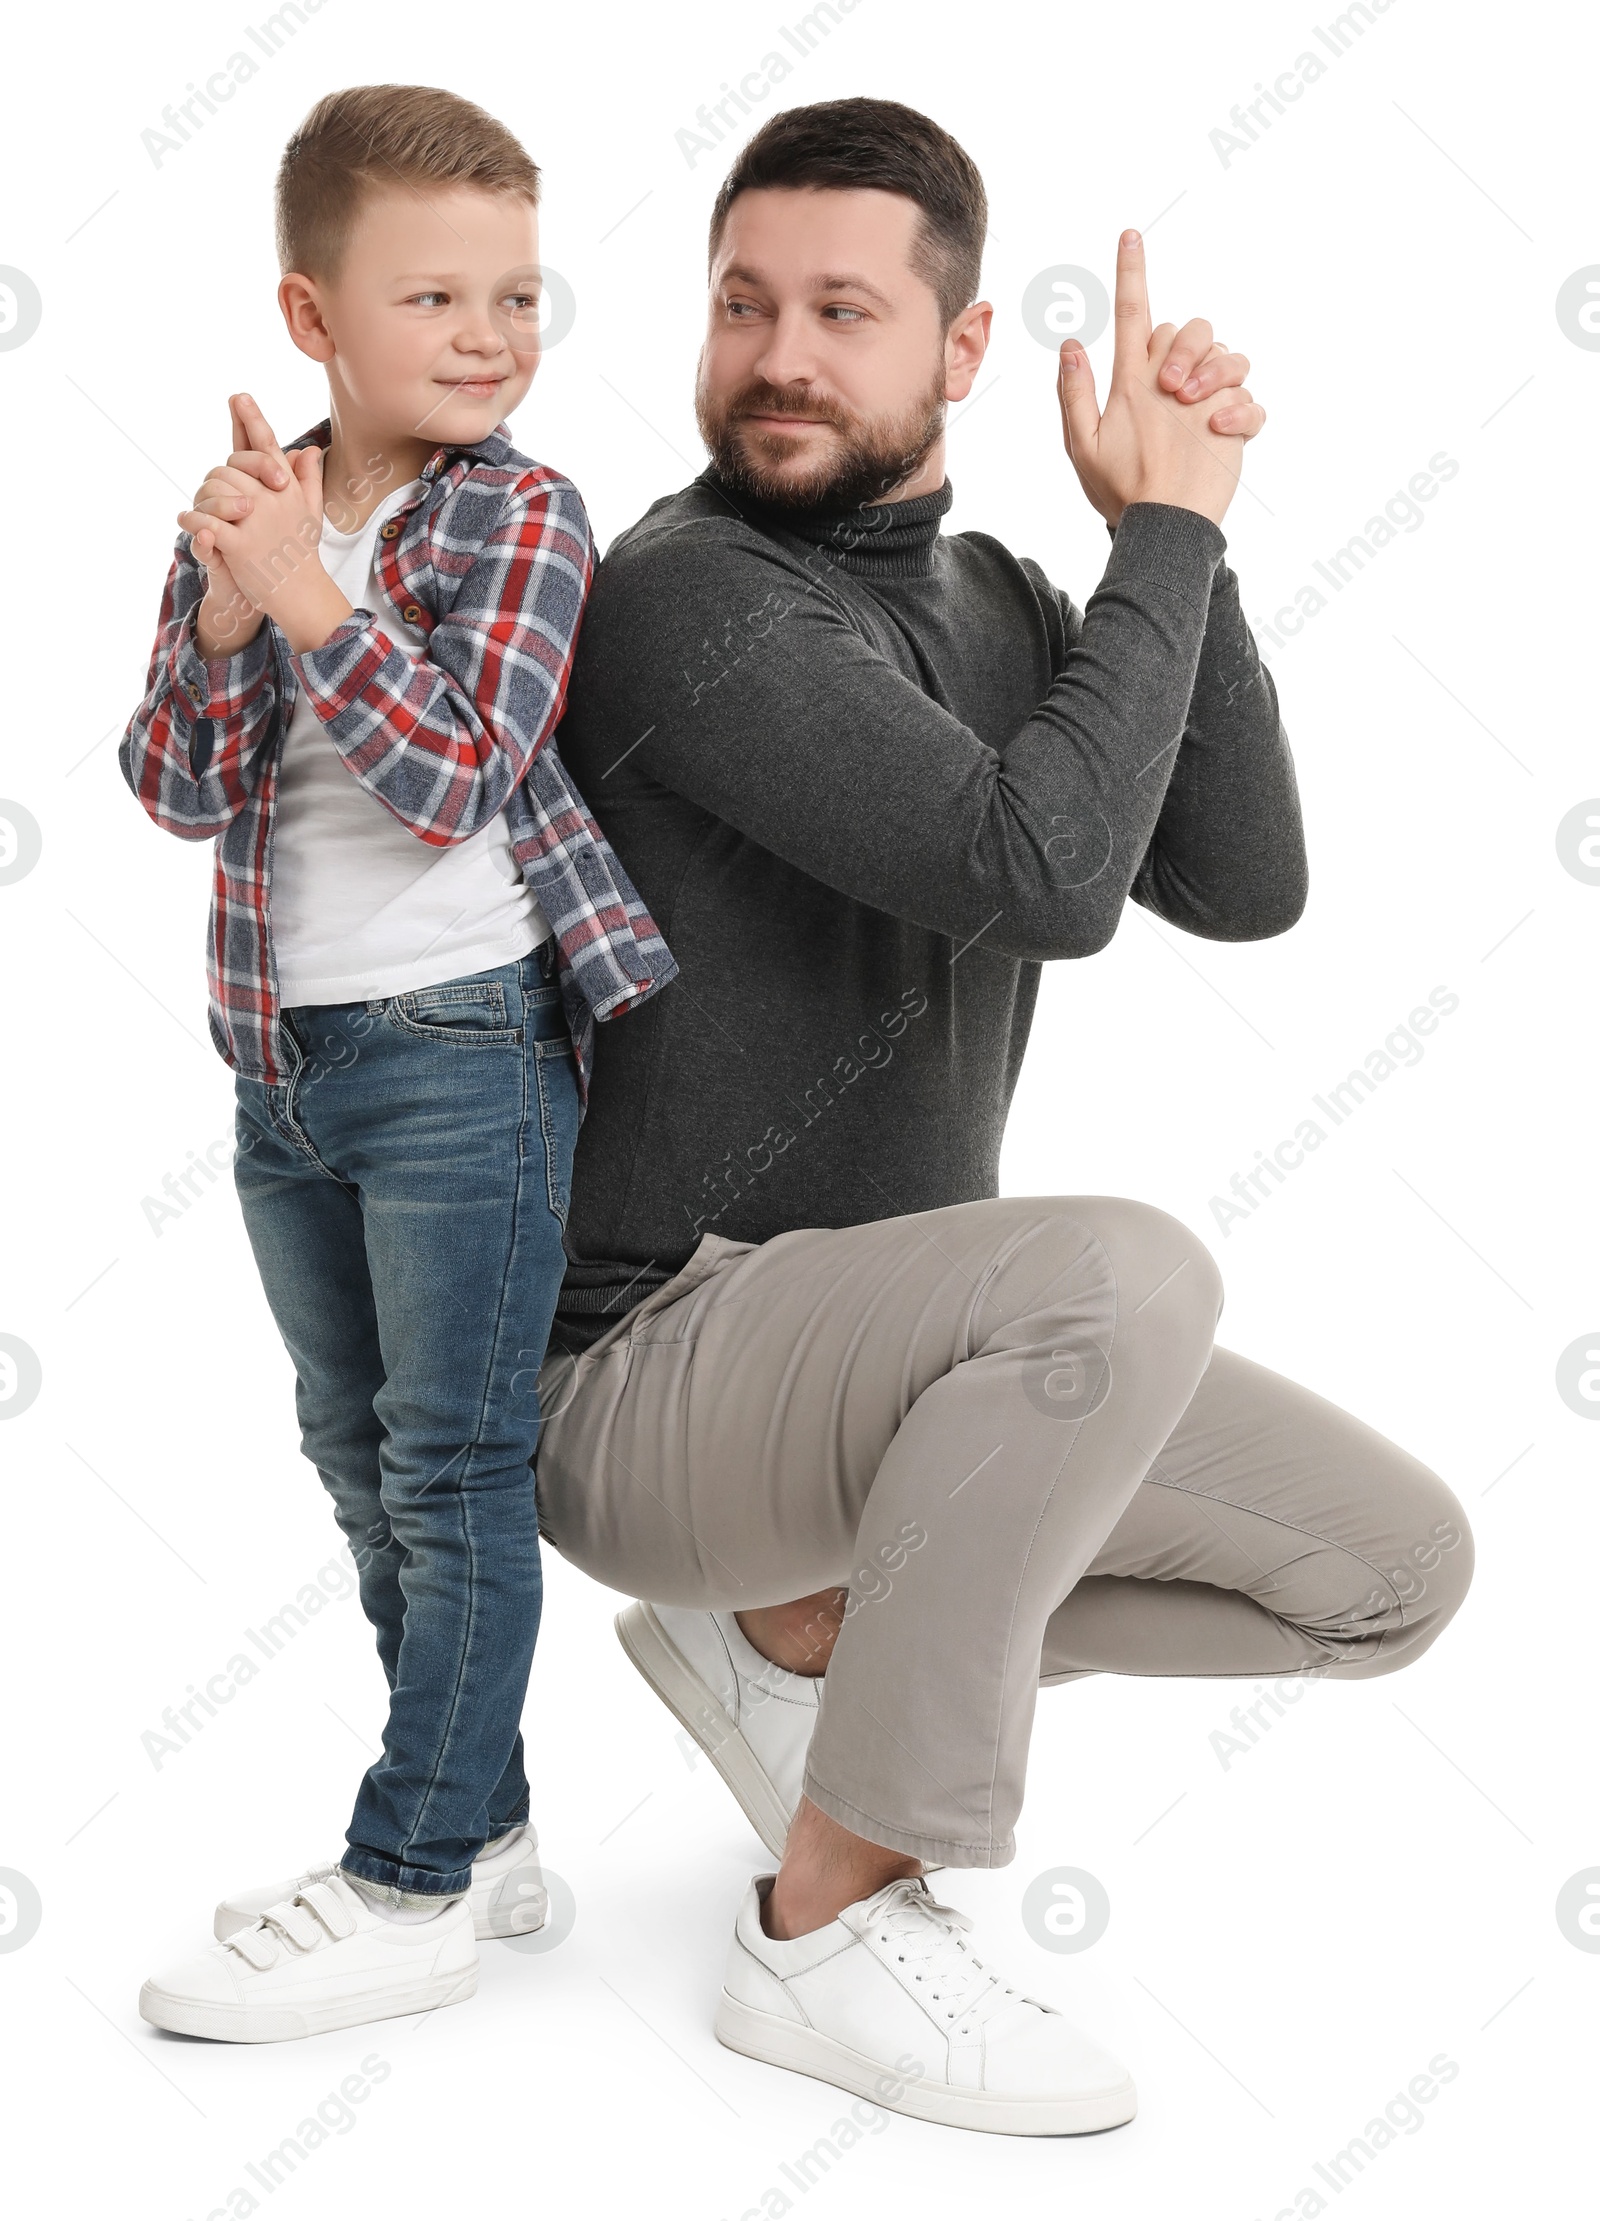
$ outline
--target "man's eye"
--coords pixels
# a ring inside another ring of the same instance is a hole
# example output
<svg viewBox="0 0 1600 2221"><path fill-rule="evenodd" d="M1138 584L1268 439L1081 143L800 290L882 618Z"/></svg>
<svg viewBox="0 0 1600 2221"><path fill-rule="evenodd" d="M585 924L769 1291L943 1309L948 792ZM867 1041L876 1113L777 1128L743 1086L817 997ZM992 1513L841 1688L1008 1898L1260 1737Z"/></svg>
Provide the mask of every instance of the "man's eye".
<svg viewBox="0 0 1600 2221"><path fill-rule="evenodd" d="M832 304L823 311L824 316L840 321L864 321L864 312L856 308L841 304Z"/></svg>

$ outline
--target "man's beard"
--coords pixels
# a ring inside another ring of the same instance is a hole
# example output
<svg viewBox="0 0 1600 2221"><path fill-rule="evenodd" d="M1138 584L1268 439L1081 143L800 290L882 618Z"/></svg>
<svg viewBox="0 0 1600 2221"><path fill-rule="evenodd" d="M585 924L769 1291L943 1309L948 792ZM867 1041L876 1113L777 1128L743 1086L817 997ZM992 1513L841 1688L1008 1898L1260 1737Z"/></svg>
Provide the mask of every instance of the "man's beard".
<svg viewBox="0 0 1600 2221"><path fill-rule="evenodd" d="M866 420L801 383L779 388L755 379L722 402L712 402L701 385L696 394L696 420L718 476L731 491L758 502L803 511L848 510L886 498L915 474L943 432L945 419L944 370L941 363L934 384L899 416ZM783 467L795 445L789 437L766 428L756 431L741 420L752 413L820 418L841 436L813 466L796 474Z"/></svg>

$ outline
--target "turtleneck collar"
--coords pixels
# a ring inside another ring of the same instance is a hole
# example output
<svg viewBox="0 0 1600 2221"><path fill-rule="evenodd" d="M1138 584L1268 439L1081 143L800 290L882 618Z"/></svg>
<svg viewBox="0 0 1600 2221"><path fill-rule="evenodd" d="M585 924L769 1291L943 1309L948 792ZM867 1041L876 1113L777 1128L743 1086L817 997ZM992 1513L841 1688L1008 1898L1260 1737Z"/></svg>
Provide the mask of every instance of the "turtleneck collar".
<svg viewBox="0 0 1600 2221"><path fill-rule="evenodd" d="M851 573L868 578L916 577L930 574L941 521L953 503L953 489L948 478L937 491L907 500L831 510L799 509L757 502L730 493L711 466L700 479L757 529L789 537L824 550L830 562Z"/></svg>

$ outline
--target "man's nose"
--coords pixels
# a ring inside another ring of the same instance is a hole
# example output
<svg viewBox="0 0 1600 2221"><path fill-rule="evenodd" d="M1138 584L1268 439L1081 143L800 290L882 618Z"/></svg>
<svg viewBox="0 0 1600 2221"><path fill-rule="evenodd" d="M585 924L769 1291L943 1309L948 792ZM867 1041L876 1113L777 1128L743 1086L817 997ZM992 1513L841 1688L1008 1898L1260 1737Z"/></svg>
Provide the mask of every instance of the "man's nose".
<svg viewBox="0 0 1600 2221"><path fill-rule="evenodd" d="M752 369L770 385L779 388L797 385L812 385L819 381L820 367L815 334L803 312L776 316L767 328L763 344Z"/></svg>

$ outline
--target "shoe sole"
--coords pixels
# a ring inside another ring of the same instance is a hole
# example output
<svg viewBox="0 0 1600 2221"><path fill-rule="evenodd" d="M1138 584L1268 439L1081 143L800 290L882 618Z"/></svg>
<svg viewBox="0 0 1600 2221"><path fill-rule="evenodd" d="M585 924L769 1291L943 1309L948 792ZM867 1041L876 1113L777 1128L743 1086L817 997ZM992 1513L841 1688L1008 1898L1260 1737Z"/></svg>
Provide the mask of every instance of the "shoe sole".
<svg viewBox="0 0 1600 2221"><path fill-rule="evenodd" d="M734 1720L670 1640L647 1602L635 1602L617 1615L614 1624L619 1641L636 1669L702 1750L735 1797L765 1848L776 1859L781 1860L792 1816Z"/></svg>
<svg viewBox="0 0 1600 2221"><path fill-rule="evenodd" d="M894 2070L807 2026L758 2011L723 1991L714 2024L716 2037L726 2047L751 2058L838 2086L881 2108L940 2125L999 2134L1041 2136L1095 2133L1123 2125L1136 2115L1136 2094L1131 2079L1111 2090L1077 2098L1016 2097L959 2089L925 2080L901 2081Z"/></svg>
<svg viewBox="0 0 1600 2221"><path fill-rule="evenodd" d="M499 1940L533 1934L546 1925L549 1915L549 1897L542 1881L532 1890L517 1889L507 1901L506 1888L523 1869L518 1865L497 1879L484 1904L473 1905L473 1928L476 1941ZM257 1915L234 1910L225 1901L214 1910L213 1935L220 1943L252 1924Z"/></svg>
<svg viewBox="0 0 1600 2221"><path fill-rule="evenodd" d="M479 1970L476 1964L379 1994L318 2005L257 2007L197 2001L168 1993L151 1981L141 1988L138 2012L150 2024L171 2032L225 2042L266 2043L325 2033L373 2021L425 2012L467 2000L477 1992Z"/></svg>

